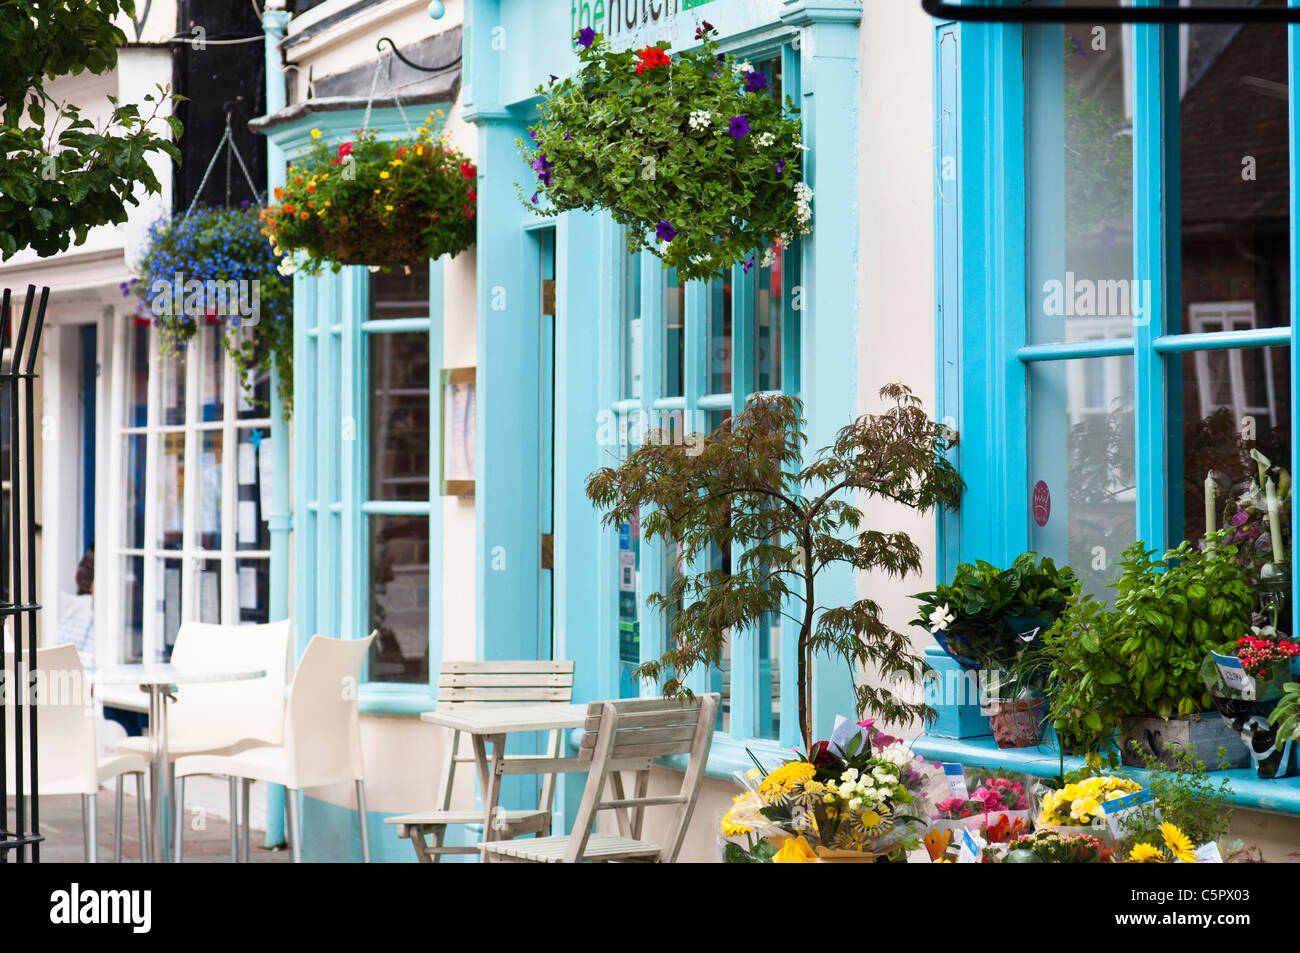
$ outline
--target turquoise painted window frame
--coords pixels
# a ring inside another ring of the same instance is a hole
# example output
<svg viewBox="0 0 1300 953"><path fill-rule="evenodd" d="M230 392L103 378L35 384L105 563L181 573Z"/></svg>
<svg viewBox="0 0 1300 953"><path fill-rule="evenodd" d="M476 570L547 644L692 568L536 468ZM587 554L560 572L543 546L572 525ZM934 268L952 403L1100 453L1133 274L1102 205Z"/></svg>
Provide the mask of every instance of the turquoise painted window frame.
<svg viewBox="0 0 1300 953"><path fill-rule="evenodd" d="M1029 545L1028 370L1036 362L1119 355L1134 357L1136 535L1160 550L1181 540L1181 499L1174 503L1166 490L1180 461L1164 426L1177 411L1169 396L1179 386L1177 358L1197 350L1273 345L1290 347L1292 393L1300 376L1300 358L1293 340L1300 299L1297 241L1300 103L1290 98L1291 326L1209 334L1166 333L1166 315L1180 306L1178 160L1178 101L1177 26L1134 25L1134 278L1152 288L1148 323L1135 326L1133 339L1032 345L1027 341L1025 71L1020 24L936 23L935 49L936 325L937 407L961 437L954 455L967 486L966 498L993 504L965 505L938 518L938 578L950 578L957 562L981 559L1005 565ZM940 734L960 738L988 733L965 704L940 704ZM964 749L974 764L989 758L982 742L950 742L947 737L922 738L917 749L955 757ZM1300 90L1299 26L1288 26L1289 83ZM953 664L935 645L926 654L941 675ZM1291 470L1295 472L1300 416L1293 412ZM1253 790L1242 789L1241 804L1263 803ZM1267 808L1300 813L1300 796L1293 802ZM1135 0L1141 6L1157 6L1160 0Z"/></svg>
<svg viewBox="0 0 1300 953"><path fill-rule="evenodd" d="M369 272L364 266L343 266L340 270L294 275L294 333L293 510L295 514L292 549L295 656L300 656L313 633L338 638L360 638L368 634L368 567L365 522L369 515L411 504L377 503L366 500L368 387L364 337L376 329L369 327ZM368 673L358 691L362 713L417 715L436 704L437 674L442 656L442 499L433 497L428 506L429 525L430 683L369 682ZM351 139L362 118L362 109L316 113L268 130L267 138L292 160L312 147L311 130L320 129L322 140L333 145ZM441 369L443 358L443 261L429 261L430 291L428 319L416 319L429 331L431 377ZM369 125L381 137L406 135L407 119L396 107L372 109ZM430 421L441 418L441 392L436 379L430 379ZM448 102L405 107L409 116L415 109L450 109ZM382 330L410 330L410 321L389 321ZM431 437L431 460L438 458L436 428Z"/></svg>

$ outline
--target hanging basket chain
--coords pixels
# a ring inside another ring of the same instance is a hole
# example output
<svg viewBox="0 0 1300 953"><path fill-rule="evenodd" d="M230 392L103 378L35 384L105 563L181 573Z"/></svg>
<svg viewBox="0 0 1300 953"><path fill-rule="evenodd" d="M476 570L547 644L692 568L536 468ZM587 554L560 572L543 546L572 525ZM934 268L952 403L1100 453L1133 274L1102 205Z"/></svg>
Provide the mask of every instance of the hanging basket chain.
<svg viewBox="0 0 1300 953"><path fill-rule="evenodd" d="M225 129L210 160L190 205L181 220L186 221L197 205L223 148L228 149L227 160L227 191L226 200L228 205L230 198L229 175L229 155L233 154L259 208L266 207L248 169L234 141L231 120L231 114L227 112Z"/></svg>
<svg viewBox="0 0 1300 953"><path fill-rule="evenodd" d="M392 56L385 57L381 55L375 62L375 67L363 117L361 128L365 132L369 127L369 120L380 74L386 62L389 68L389 91L405 125L408 135L414 136L414 130L404 109L399 94L392 88L391 70Z"/></svg>

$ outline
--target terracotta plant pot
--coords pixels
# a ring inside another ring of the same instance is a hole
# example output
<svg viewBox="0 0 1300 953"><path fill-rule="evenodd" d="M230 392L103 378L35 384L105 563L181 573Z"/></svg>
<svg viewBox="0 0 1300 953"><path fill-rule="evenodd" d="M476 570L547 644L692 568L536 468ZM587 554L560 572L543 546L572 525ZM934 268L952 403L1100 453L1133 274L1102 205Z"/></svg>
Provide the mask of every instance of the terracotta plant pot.
<svg viewBox="0 0 1300 953"><path fill-rule="evenodd" d="M1038 745L1041 739L1040 731L1043 718L1043 703L1041 699L1025 699L1012 701L996 700L990 703L989 723L996 742L999 748L1014 748Z"/></svg>

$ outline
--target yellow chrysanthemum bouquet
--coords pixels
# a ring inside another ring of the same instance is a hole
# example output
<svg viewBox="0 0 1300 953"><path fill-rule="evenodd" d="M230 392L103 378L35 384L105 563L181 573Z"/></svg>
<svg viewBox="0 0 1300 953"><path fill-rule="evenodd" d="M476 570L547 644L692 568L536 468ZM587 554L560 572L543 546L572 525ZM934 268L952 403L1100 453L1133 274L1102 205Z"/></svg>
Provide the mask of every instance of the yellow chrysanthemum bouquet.
<svg viewBox="0 0 1300 953"><path fill-rule="evenodd" d="M745 788L721 822L721 834L729 839L724 848L724 861L738 862L872 861L884 855L896 856L920 846L926 813L915 809L930 781L906 746L890 738L874 750L865 733L850 740L841 753L823 741L813 746L811 757L786 763L765 775L760 768L737 774Z"/></svg>
<svg viewBox="0 0 1300 953"><path fill-rule="evenodd" d="M1104 806L1107 802L1141 790L1141 785L1129 779L1115 776L1093 776L1066 785L1059 789L1049 791L1041 797L1035 828L1070 832L1085 828L1104 830L1106 825Z"/></svg>

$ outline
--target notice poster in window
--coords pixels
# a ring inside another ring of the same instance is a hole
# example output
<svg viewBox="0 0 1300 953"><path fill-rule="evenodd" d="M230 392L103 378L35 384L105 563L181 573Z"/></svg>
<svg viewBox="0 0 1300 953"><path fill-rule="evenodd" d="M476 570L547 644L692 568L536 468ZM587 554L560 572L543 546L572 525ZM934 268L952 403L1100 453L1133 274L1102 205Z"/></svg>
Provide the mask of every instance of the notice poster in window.
<svg viewBox="0 0 1300 953"><path fill-rule="evenodd" d="M258 455L258 447L251 443L239 443L238 454L238 484L243 485L252 485L257 481Z"/></svg>
<svg viewBox="0 0 1300 953"><path fill-rule="evenodd" d="M441 378L442 394L442 427L440 444L441 458L441 495L469 496L474 494L475 468L476 413L476 393L475 368L443 369Z"/></svg>
<svg viewBox="0 0 1300 953"><path fill-rule="evenodd" d="M258 446L257 454L260 500L262 513L267 514L271 513L272 483L272 453L270 443L264 440Z"/></svg>
<svg viewBox="0 0 1300 953"><path fill-rule="evenodd" d="M251 566L240 566L238 570L238 597L240 610L258 608L257 569Z"/></svg>

